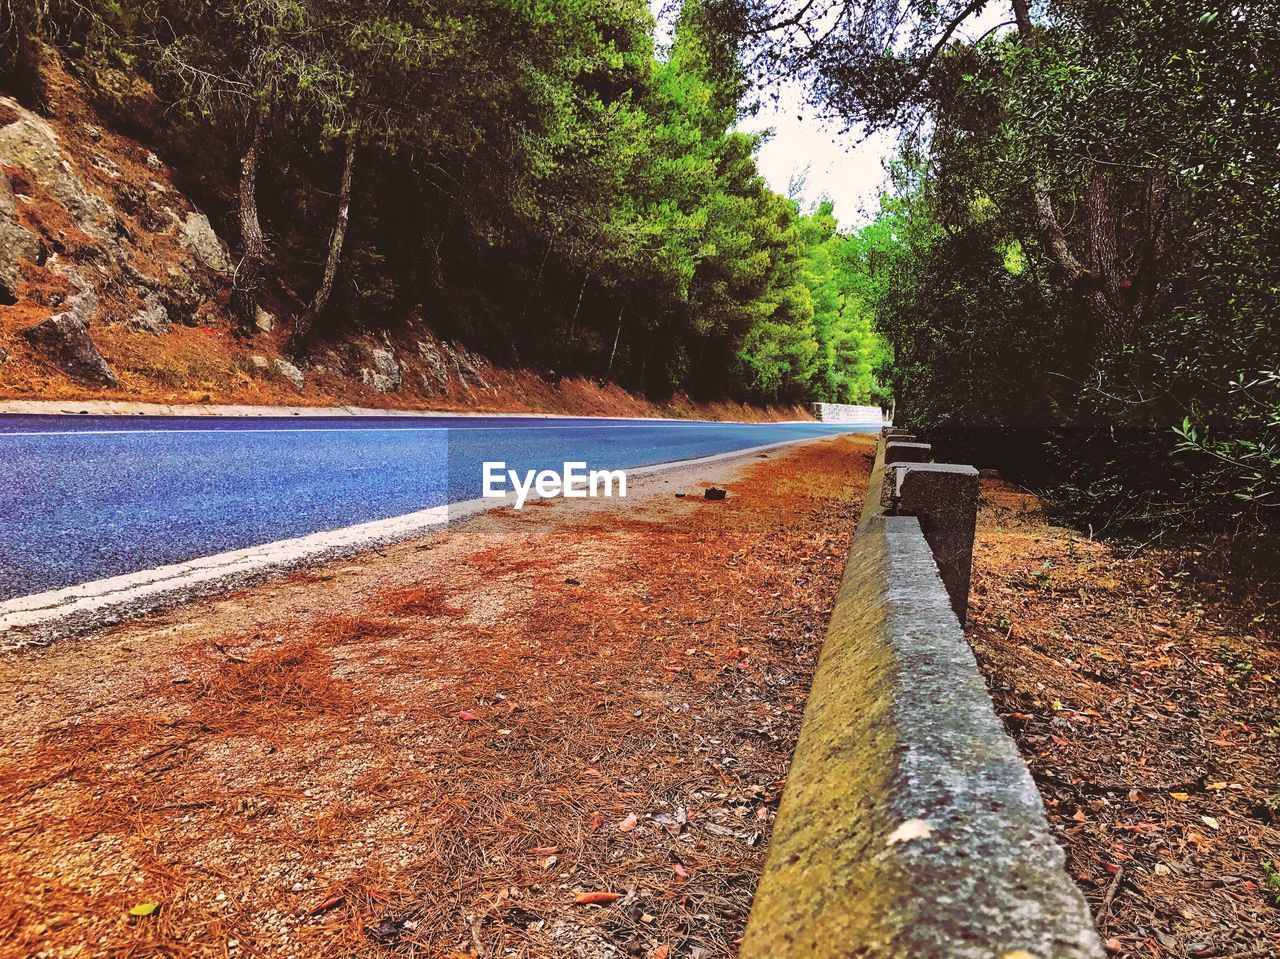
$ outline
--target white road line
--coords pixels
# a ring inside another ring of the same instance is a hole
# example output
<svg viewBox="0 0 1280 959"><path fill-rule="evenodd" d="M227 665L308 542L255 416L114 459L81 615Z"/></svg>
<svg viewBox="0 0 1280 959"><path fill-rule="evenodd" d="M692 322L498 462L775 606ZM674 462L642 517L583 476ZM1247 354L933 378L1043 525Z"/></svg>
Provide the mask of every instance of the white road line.
<svg viewBox="0 0 1280 959"><path fill-rule="evenodd" d="M179 563L30 595L0 603L0 633L16 628L36 625L75 614L95 611L201 585L221 578L246 575L289 564L333 550L404 537L413 533L440 527L449 520L449 507L440 506L392 518L236 550Z"/></svg>

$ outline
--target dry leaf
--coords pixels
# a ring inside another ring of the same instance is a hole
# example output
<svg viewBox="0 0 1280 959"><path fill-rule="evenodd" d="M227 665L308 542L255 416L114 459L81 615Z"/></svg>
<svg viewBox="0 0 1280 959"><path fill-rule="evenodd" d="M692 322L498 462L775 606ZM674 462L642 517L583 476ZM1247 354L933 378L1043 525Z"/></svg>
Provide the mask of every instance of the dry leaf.
<svg viewBox="0 0 1280 959"><path fill-rule="evenodd" d="M619 823L618 828L618 832L628 832L635 829L638 821L636 815L632 812Z"/></svg>
<svg viewBox="0 0 1280 959"><path fill-rule="evenodd" d="M650 952L649 959L667 959L670 953L670 946L667 944L663 944L658 946Z"/></svg>
<svg viewBox="0 0 1280 959"><path fill-rule="evenodd" d="M929 823L921 819L912 819L904 822L895 829L886 840L886 845L890 846L900 843L908 842L913 840L927 838L932 834L933 830Z"/></svg>
<svg viewBox="0 0 1280 959"><path fill-rule="evenodd" d="M472 721L478 721L478 716L471 712L466 710L463 710L456 715L458 720L471 722Z"/></svg>
<svg viewBox="0 0 1280 959"><path fill-rule="evenodd" d="M1189 801L1190 797L1188 793L1182 792L1171 792L1170 796L1176 800L1183 802Z"/></svg>
<svg viewBox="0 0 1280 959"><path fill-rule="evenodd" d="M345 901L345 896L341 895L337 895L328 899L316 906L308 912L308 916L317 916L341 904Z"/></svg>
<svg viewBox="0 0 1280 959"><path fill-rule="evenodd" d="M621 898L621 894L612 892L587 892L575 894L575 904L606 904L614 902Z"/></svg>

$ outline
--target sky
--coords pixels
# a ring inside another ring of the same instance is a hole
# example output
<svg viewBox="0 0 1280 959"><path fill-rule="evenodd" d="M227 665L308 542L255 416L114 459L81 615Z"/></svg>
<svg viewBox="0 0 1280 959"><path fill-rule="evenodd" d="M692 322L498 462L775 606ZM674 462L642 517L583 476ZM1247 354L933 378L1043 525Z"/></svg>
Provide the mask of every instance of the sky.
<svg viewBox="0 0 1280 959"><path fill-rule="evenodd" d="M770 97L756 116L743 120L738 127L748 133L773 132L758 154L758 167L771 188L779 193L792 196L792 185L802 178L804 186L796 198L807 208L823 198L829 198L835 203L835 214L843 229L856 228L872 220L879 205L879 195L888 182L886 166L895 153L896 136L891 130L866 136L860 131L842 133L818 121L813 108L804 103L805 88L798 82L782 82L775 105ZM978 17L956 33L958 38L979 37L1008 15L1001 4L988 4ZM679 6L668 0L650 0L650 7L658 21L657 41L664 43L670 39L672 19Z"/></svg>
<svg viewBox="0 0 1280 959"><path fill-rule="evenodd" d="M895 134L883 131L864 138L859 132L843 134L828 128L813 117L814 111L803 102L804 89L796 83L783 86L777 104L768 104L755 116L738 124L744 131L757 133L772 129L772 134L759 150L757 161L761 172L772 189L785 195L793 195L793 186L804 184L796 198L804 206L814 205L825 196L835 203L835 214L843 228L856 228L872 219L879 205L879 196L887 181L886 163L894 156Z"/></svg>

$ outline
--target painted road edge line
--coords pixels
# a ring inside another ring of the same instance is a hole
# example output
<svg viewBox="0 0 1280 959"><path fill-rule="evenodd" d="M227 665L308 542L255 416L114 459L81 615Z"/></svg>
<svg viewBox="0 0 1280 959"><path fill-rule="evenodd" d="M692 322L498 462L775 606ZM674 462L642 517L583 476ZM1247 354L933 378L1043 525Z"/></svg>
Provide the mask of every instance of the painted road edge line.
<svg viewBox="0 0 1280 959"><path fill-rule="evenodd" d="M400 538L416 532L442 526L449 522L449 506L439 506L400 516L292 538L16 598L0 604L0 633L17 628L34 626L71 615L96 611L206 584L219 579L253 574L288 565L336 550Z"/></svg>
<svg viewBox="0 0 1280 959"><path fill-rule="evenodd" d="M221 579L236 580L336 554L397 541L418 533L436 529L479 512L503 507L503 500L475 499L434 507L393 517L258 545L76 585L18 597L0 603L0 636L10 630L37 627L62 619L128 605L210 585ZM799 438L687 460L660 463L627 469L628 476L649 476L681 468L705 465L751 456L790 445L833 438L829 436Z"/></svg>

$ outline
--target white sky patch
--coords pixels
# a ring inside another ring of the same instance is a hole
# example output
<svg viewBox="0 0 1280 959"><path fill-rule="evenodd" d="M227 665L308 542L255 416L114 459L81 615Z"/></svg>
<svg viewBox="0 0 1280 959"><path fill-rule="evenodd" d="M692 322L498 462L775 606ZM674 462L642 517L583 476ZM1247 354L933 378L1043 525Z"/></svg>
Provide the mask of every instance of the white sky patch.
<svg viewBox="0 0 1280 959"><path fill-rule="evenodd" d="M740 129L752 133L773 132L760 149L758 159L759 170L774 191L796 198L806 210L825 197L834 201L836 216L843 229L856 228L872 220L879 206L879 195L887 185L887 163L894 154L895 134L882 131L865 138L857 133L841 133L813 118L814 109L804 102L804 91L799 83L783 84L777 104L766 104L756 116L740 122Z"/></svg>
<svg viewBox="0 0 1280 959"><path fill-rule="evenodd" d="M843 229L853 229L872 221L879 207L879 196L888 183L887 164L895 154L896 134L882 131L868 136L858 130L844 133L818 119L818 111L805 102L805 87L798 81L781 82L776 103L767 97L758 115L743 120L738 128L751 133L773 132L758 152L758 166L773 191L792 196L793 187L803 182L795 197L806 210L825 197L835 202L835 215ZM977 38L1010 17L1009 7L993 2L956 34L958 39ZM657 39L660 47L670 42L673 21L679 10L678 0L650 0L650 8L658 22Z"/></svg>

